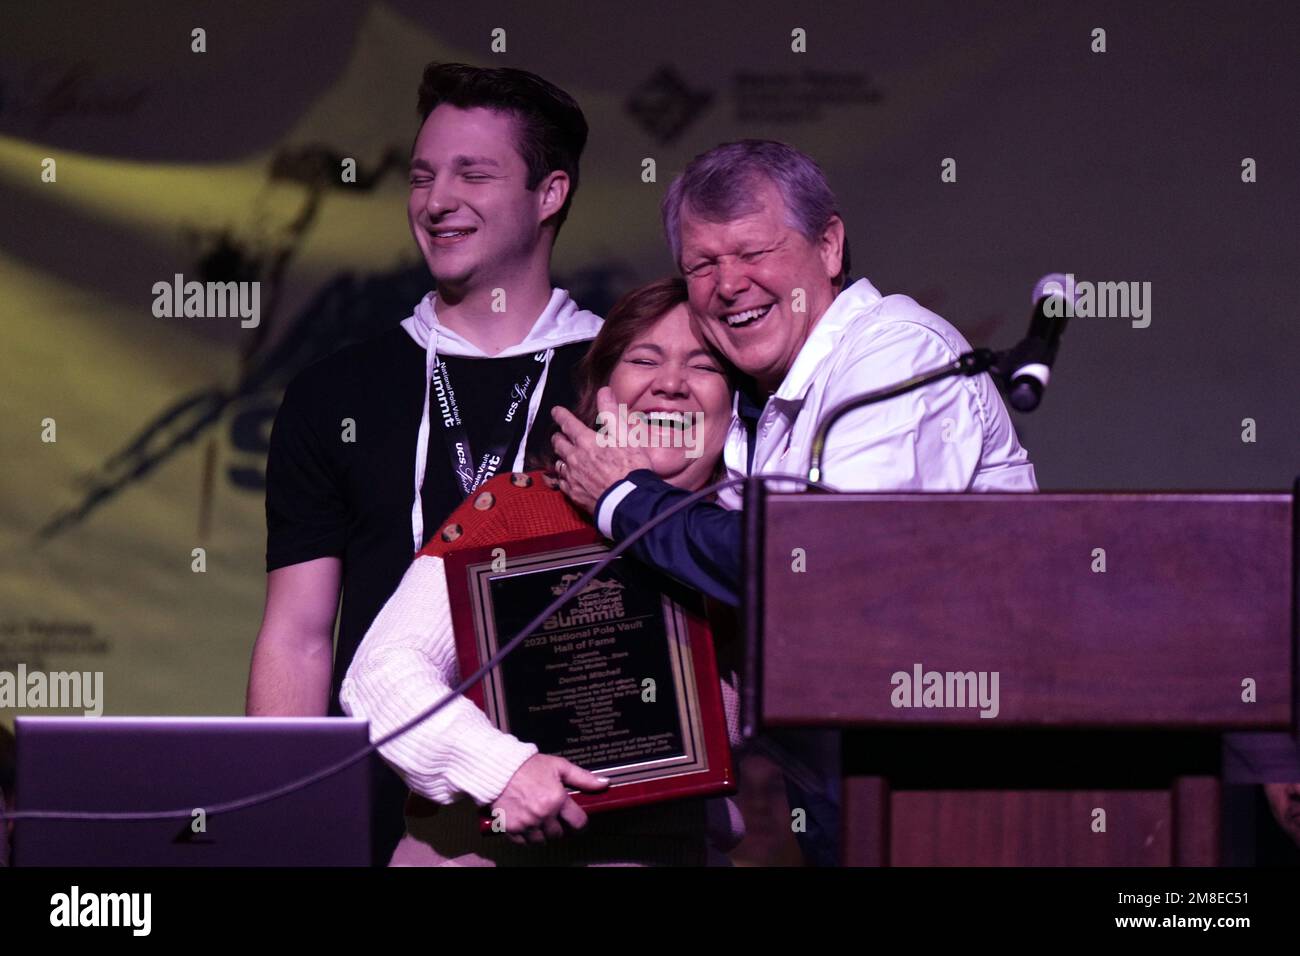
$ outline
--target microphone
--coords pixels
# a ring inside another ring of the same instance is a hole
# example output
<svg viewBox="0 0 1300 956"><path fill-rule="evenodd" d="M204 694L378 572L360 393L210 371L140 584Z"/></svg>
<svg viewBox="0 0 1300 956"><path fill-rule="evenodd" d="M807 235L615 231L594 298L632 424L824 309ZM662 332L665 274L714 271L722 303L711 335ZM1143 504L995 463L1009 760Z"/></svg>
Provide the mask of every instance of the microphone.
<svg viewBox="0 0 1300 956"><path fill-rule="evenodd" d="M1073 280L1058 272L1044 276L1036 285L1033 293L1034 311L1027 336L1012 349L996 352L987 348L976 348L962 354L953 362L914 375L907 379L840 402L823 415L818 423L810 445L809 481L817 484L823 480L822 463L827 435L838 420L852 410L896 397L945 378L957 375L969 377L987 372L1008 389L1008 399L1018 411L1033 411L1040 403L1068 318L1073 314L1076 297Z"/></svg>
<svg viewBox="0 0 1300 956"><path fill-rule="evenodd" d="M998 371L1008 384L1008 401L1019 411L1028 412L1037 408L1048 383L1061 338L1073 309L1073 283L1060 273L1053 273L1042 277L1035 285L1032 298L1034 310L1027 336L1016 346L998 358Z"/></svg>

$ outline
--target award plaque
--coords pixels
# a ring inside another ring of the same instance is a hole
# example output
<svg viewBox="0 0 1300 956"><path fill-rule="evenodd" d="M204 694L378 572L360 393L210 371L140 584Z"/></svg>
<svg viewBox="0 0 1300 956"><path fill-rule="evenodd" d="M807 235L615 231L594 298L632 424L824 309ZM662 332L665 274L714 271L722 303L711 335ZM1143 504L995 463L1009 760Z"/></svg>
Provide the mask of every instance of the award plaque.
<svg viewBox="0 0 1300 956"><path fill-rule="evenodd" d="M604 793L574 793L574 800L588 812L626 807L669 799L734 793L735 783L711 633L694 594L634 560L620 556L528 637L467 694L498 728L612 781ZM444 557L461 676L472 674L541 611L610 551L597 530L590 529L453 552Z"/></svg>

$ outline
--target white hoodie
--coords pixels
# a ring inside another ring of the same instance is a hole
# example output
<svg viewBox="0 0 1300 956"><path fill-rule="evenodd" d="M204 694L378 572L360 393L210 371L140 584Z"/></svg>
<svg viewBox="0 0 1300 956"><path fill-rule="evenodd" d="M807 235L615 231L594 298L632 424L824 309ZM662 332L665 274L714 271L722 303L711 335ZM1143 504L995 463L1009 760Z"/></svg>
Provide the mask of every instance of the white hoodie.
<svg viewBox="0 0 1300 956"><path fill-rule="evenodd" d="M523 436L511 471L522 471L529 435L540 406L554 349L561 346L594 338L601 326L602 320L591 312L579 309L566 290L554 288L549 301L529 332L521 342L491 356L456 332L439 324L434 306L435 292L429 292L418 303L412 314L400 324L425 351L425 389L417 443L414 477L414 501L412 509L413 553L418 553L423 545L422 487L424 482L430 429L430 383L437 355L482 358L507 358L530 353L543 353L544 369L531 397Z"/></svg>

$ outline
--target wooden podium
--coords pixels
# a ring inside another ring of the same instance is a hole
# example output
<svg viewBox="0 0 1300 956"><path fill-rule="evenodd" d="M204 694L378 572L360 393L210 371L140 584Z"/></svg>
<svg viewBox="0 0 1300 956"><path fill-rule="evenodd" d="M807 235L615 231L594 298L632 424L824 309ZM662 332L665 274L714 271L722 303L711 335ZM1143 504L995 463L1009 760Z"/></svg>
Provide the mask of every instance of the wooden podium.
<svg viewBox="0 0 1300 956"><path fill-rule="evenodd" d="M847 865L1216 865L1220 860L1221 735L1229 731L1293 731L1296 702L1296 512L1294 495L1167 493L1007 494L775 493L752 481L747 489L744 623L747 647L744 728L815 727L842 729L842 860Z"/></svg>

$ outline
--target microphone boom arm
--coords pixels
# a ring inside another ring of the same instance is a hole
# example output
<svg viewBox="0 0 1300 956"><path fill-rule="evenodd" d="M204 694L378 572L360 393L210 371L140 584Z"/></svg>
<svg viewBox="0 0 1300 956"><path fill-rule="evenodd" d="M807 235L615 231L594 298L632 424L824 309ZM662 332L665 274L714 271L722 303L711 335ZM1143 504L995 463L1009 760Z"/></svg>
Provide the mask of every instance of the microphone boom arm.
<svg viewBox="0 0 1300 956"><path fill-rule="evenodd" d="M820 421L812 442L808 476L810 481L819 482L823 480L821 465L827 436L837 420L852 410L905 394L930 383L955 375L969 377L996 369L1003 355L986 348L979 348L962 354L952 363L916 375L898 383L843 401L832 408Z"/></svg>

